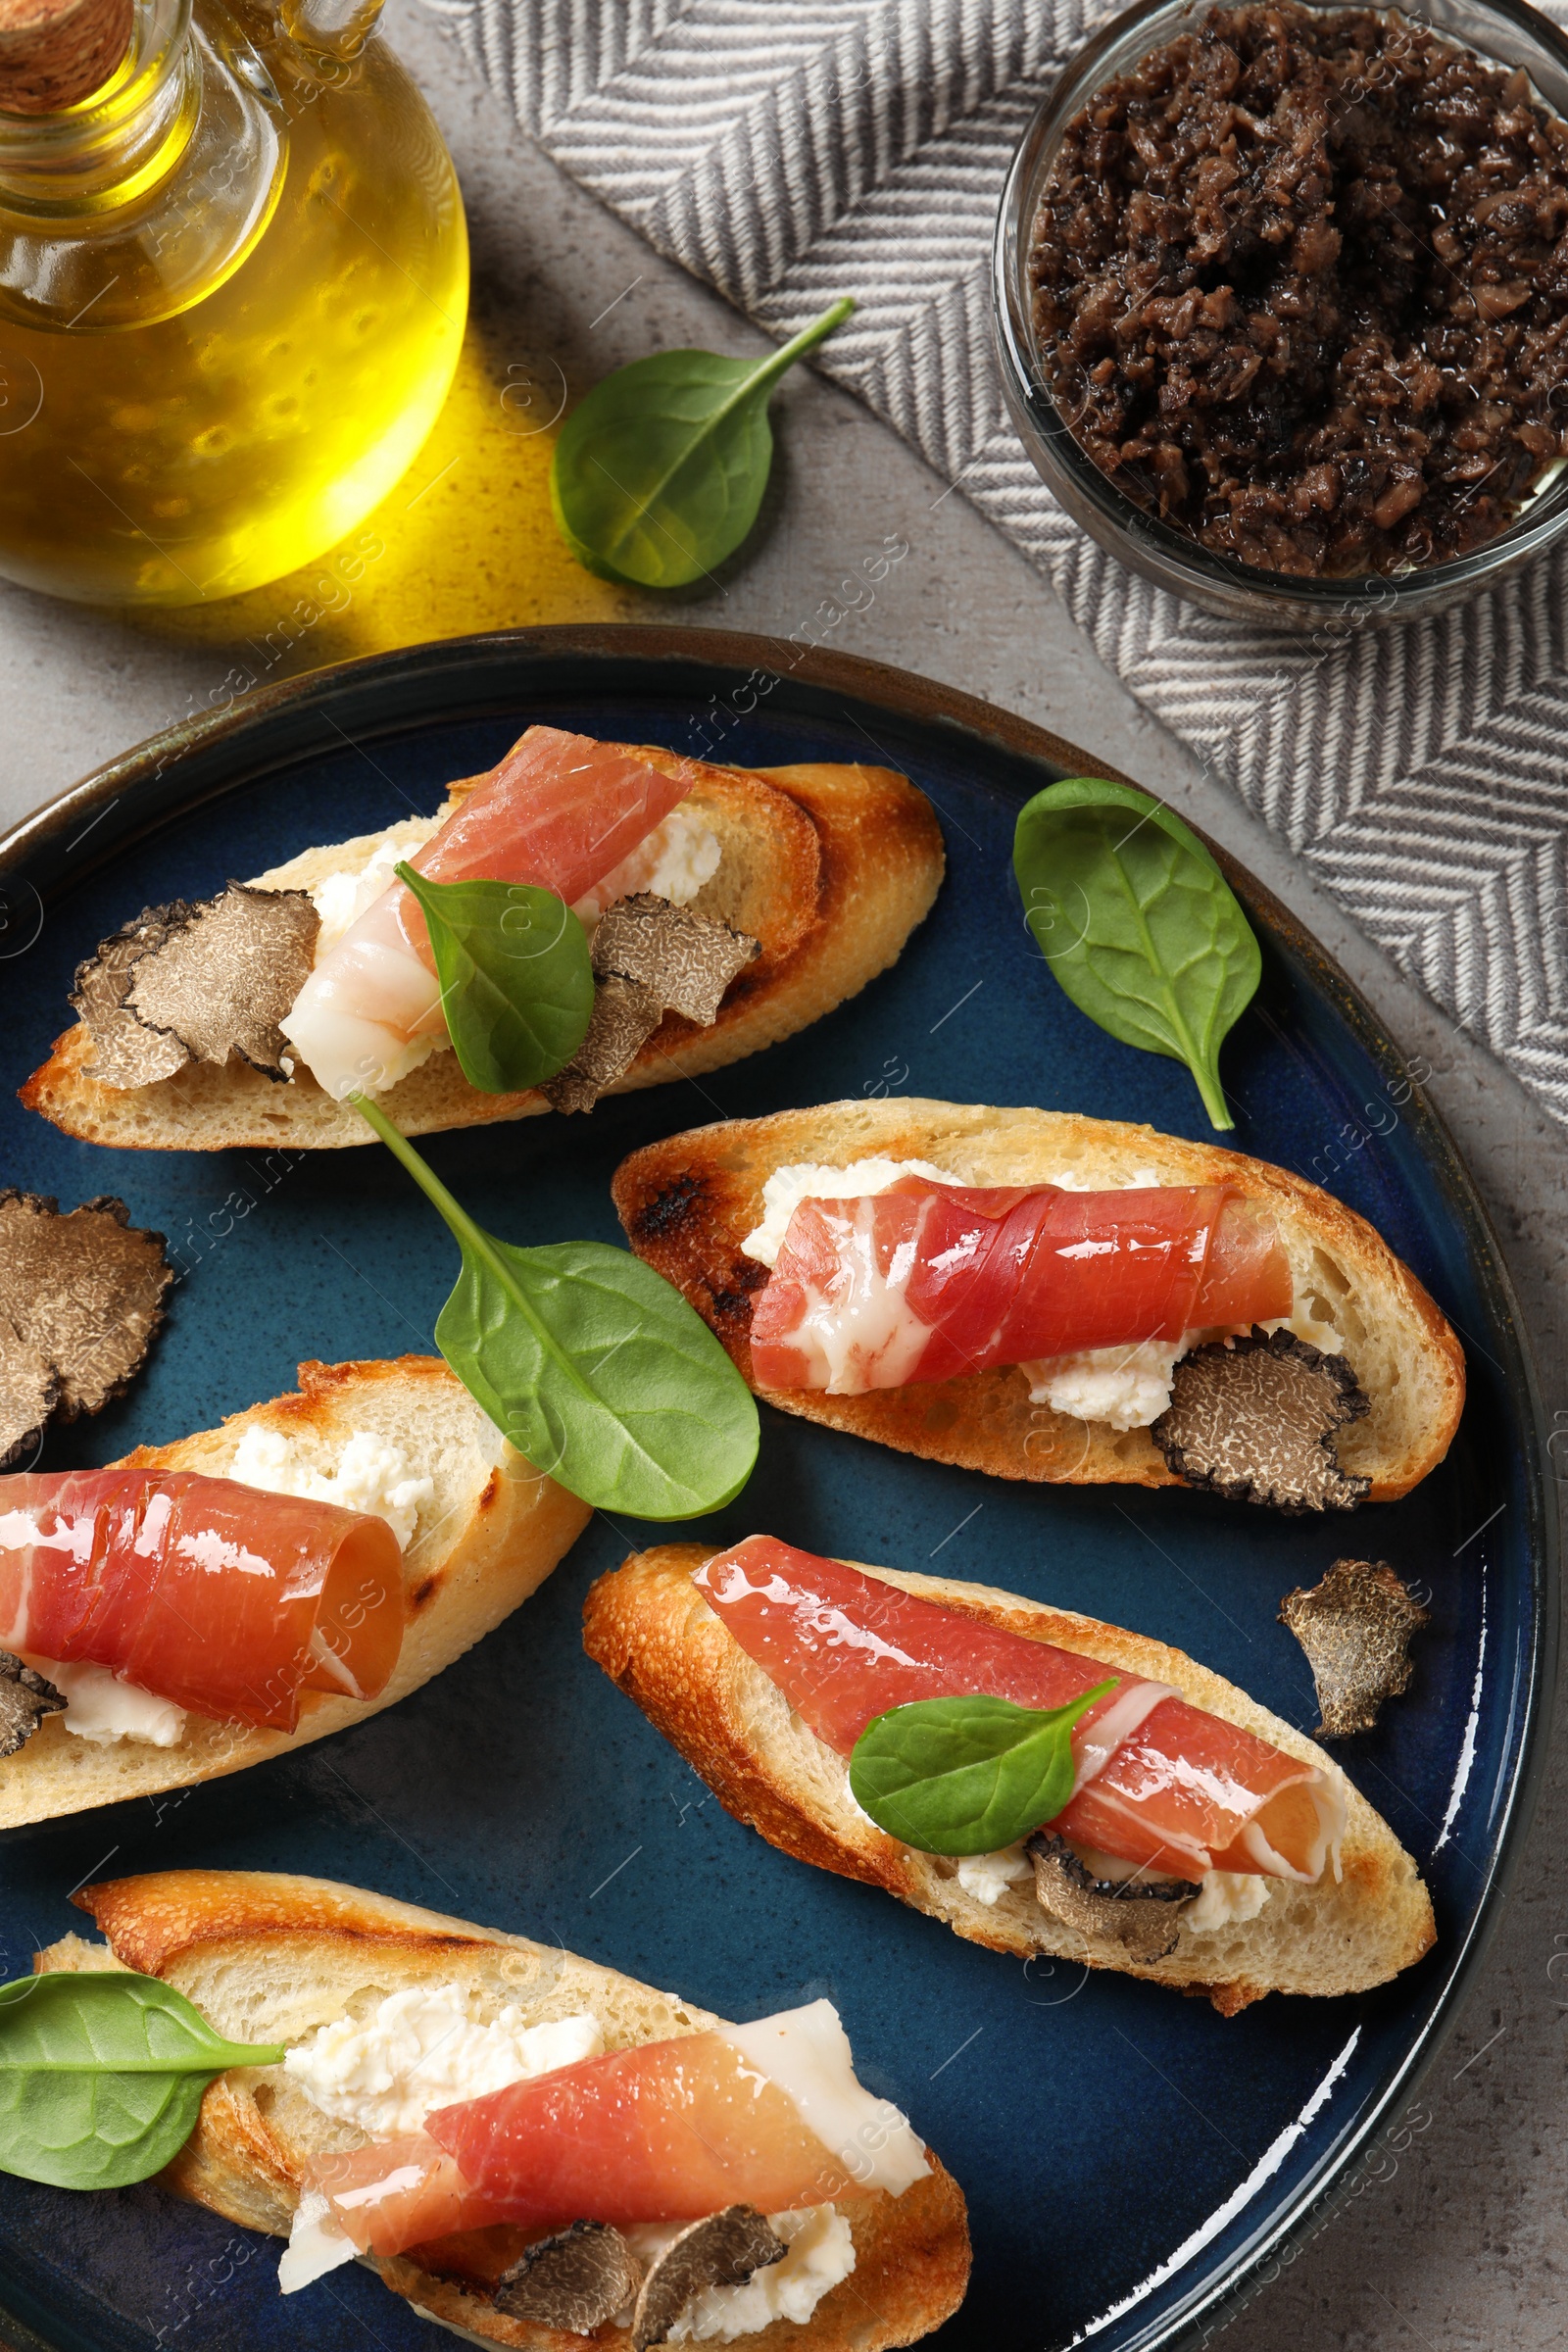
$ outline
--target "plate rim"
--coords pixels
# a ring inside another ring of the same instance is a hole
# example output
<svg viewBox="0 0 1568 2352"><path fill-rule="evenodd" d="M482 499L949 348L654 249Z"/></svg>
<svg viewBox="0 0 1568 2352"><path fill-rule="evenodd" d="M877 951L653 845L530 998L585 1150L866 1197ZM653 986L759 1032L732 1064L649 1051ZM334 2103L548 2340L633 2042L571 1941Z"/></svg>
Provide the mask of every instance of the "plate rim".
<svg viewBox="0 0 1568 2352"><path fill-rule="evenodd" d="M768 635L662 622L570 623L466 633L327 663L233 698L228 705L175 722L95 767L0 834L0 891L13 873L45 904L31 869L42 869L48 889L69 888L180 813L226 796L255 778L334 747L309 725L333 701L364 691L372 705L353 736L326 721L351 747L460 715L456 703L439 710L443 681L495 672L495 709L515 696L503 673L543 667L565 657L610 666L636 662L732 673L739 684L791 682L983 741L1055 774L1093 774L1138 782L1051 730L973 695L886 662ZM1317 936L1240 860L1194 825L1249 911L1299 960L1376 1068L1411 1089L1402 1110L1426 1163L1470 1242L1483 1294L1510 1343L1502 1381L1526 1435L1532 1633L1518 1756L1474 1915L1401 2064L1282 2211L1145 2329L1123 2336L1120 2352L1170 2352L1212 2335L1204 2324L1222 2304L1243 2305L1269 2283L1257 2275L1329 2220L1350 2193L1358 2163L1439 2058L1491 1947L1543 1788L1558 1662L1560 1602L1559 1525L1546 1473L1546 1433L1532 1347L1491 1215L1444 1118L1412 1079L1369 1002ZM0 2294L0 2328L11 2330L19 2352L59 2351ZM375 688L394 680L427 698L422 718L389 696L377 716ZM483 715L486 702L469 694L461 715Z"/></svg>

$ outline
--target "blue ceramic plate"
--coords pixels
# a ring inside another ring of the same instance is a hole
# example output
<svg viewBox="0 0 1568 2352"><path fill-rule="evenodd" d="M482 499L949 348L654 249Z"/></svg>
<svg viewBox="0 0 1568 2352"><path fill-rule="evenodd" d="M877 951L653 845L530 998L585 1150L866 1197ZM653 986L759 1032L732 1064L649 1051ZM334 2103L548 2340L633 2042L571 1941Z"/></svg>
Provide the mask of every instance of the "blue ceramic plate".
<svg viewBox="0 0 1568 2352"><path fill-rule="evenodd" d="M1233 2021L1155 1986L991 1955L875 1891L795 1864L731 1819L579 1649L579 1607L590 1580L655 1532L599 1518L528 1606L422 1692L354 1733L219 1784L12 1836L0 1848L6 1975L74 1924L68 1893L88 1879L192 1864L314 1872L564 1943L742 2019L825 1993L843 2010L863 2078L906 2107L967 2191L976 2252L971 2293L940 2343L1004 2352L1090 2342L1100 2352L1168 2344L1242 2293L1320 2212L1377 2132L1394 2130L1474 1961L1527 1810L1552 1659L1554 1584L1529 1368L1494 1239L1446 1135L1345 977L1255 884L1235 876L1264 942L1264 984L1224 1055L1240 1149L1318 1179L1370 1218L1432 1290L1466 1341L1471 1400L1450 1459L1405 1501L1332 1520L1288 1520L1189 1493L1020 1487L910 1459L767 1412L760 1467L737 1505L687 1533L727 1542L762 1527L809 1547L996 1583L1172 1641L1302 1728L1317 1720L1306 1663L1275 1610L1344 1551L1388 1559L1432 1595L1413 1683L1375 1734L1343 1744L1346 1768L1425 1868L1440 1940L1425 1963L1364 1999L1262 2002ZM328 669L150 745L71 795L9 843L3 1178L74 1202L118 1192L188 1267L147 1369L123 1403L51 1439L45 1463L101 1462L291 1388L297 1361L424 1350L456 1265L446 1232L380 1148L284 1157L112 1153L66 1140L11 1097L60 1030L75 962L132 912L436 805L448 778L485 768L531 720L759 764L865 758L907 769L941 811L951 866L938 906L894 971L802 1037L710 1078L606 1102L589 1120L541 1119L431 1140L431 1160L484 1224L520 1243L618 1235L608 1182L626 1151L694 1122L885 1092L1076 1109L1202 1138L1204 1114L1182 1067L1112 1043L1063 998L1021 928L1008 860L1015 808L1045 781L1095 761L1010 717L898 672L770 642L682 631L564 629L467 640ZM147 2185L82 2197L0 2182L0 2278L17 2331L71 2350L432 2352L428 2327L358 2268L280 2302L274 2246Z"/></svg>

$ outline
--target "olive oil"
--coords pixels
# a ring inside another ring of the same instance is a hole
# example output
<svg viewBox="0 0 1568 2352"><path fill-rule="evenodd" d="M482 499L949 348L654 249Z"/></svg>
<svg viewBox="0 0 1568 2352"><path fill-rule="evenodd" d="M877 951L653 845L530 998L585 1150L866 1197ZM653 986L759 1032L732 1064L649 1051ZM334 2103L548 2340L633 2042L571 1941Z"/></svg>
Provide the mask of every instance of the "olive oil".
<svg viewBox="0 0 1568 2352"><path fill-rule="evenodd" d="M462 202L450 159L420 95L385 45L371 36L347 58L309 48L261 14L243 16L204 0L152 0L120 75L86 104L37 123L0 115L0 574L58 595L103 602L185 605L233 595L286 573L335 543L374 507L414 458L438 414L456 367L466 318L468 259Z"/></svg>

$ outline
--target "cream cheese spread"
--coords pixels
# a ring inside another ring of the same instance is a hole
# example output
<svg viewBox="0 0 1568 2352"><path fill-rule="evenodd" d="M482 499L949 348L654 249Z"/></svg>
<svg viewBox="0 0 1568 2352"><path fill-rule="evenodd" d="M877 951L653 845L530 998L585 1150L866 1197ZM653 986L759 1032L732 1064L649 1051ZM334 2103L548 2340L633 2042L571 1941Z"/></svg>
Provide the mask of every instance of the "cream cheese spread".
<svg viewBox="0 0 1568 2352"><path fill-rule="evenodd" d="M325 2025L285 2054L284 2069L322 2112L375 2137L392 2137L416 2132L432 2109L472 2099L603 2052L605 2035L596 2018L586 2013L527 2026L519 2007L511 2004L486 2023L479 2019L475 1998L453 1985L406 1988L385 1996L364 2024L345 2019Z"/></svg>
<svg viewBox="0 0 1568 2352"><path fill-rule="evenodd" d="M1011 1886L1033 1880L1033 1865L1022 1844L1018 1843L994 1852L962 1857L957 1862L957 1883L963 1891L987 1907L993 1907Z"/></svg>
<svg viewBox="0 0 1568 2352"><path fill-rule="evenodd" d="M26 1661L50 1683L68 1702L61 1719L67 1732L95 1744L107 1745L125 1740L168 1749L179 1743L187 1715L182 1708L118 1677L105 1665L84 1661L61 1663L30 1655Z"/></svg>
<svg viewBox="0 0 1568 2352"><path fill-rule="evenodd" d="M1257 1917L1270 1897L1273 1882L1259 1874L1230 1873L1210 1869L1202 1878L1199 1896L1182 1912L1182 1926L1187 1932L1198 1935L1208 1934L1229 1926L1244 1924Z"/></svg>
<svg viewBox="0 0 1568 2352"><path fill-rule="evenodd" d="M716 873L721 860L721 846L716 835L683 805L678 805L598 884L574 904L572 910L591 933L604 910L623 898L645 891L679 906L688 905Z"/></svg>
<svg viewBox="0 0 1568 2352"><path fill-rule="evenodd" d="M278 2281L280 2293L288 2294L299 2291L328 2272L355 2258L355 2243L341 2230L328 2223L329 2199L319 2190L308 2189L301 2194L292 2219L289 2240L278 2260Z"/></svg>
<svg viewBox="0 0 1568 2352"><path fill-rule="evenodd" d="M361 868L332 870L311 886L310 895L320 921L313 960L318 966L332 952L352 925L395 882L394 866L411 858L437 831L445 818L436 815L405 819L387 828L368 861Z"/></svg>
<svg viewBox="0 0 1568 2352"><path fill-rule="evenodd" d="M1053 1411L1087 1422L1102 1423L1120 1432L1151 1425L1170 1404L1174 1366L1188 1351L1192 1342L1186 1335L1178 1344L1156 1340L1023 1363L1018 1366L1030 1383L1030 1402L1047 1404Z"/></svg>
<svg viewBox="0 0 1568 2352"><path fill-rule="evenodd" d="M333 1503L343 1508L382 1518L391 1528L401 1548L406 1549L416 1533L419 1512L434 1500L434 1479L411 1476L407 1454L395 1441L368 1432L353 1432L329 1472L315 1467L285 1433L266 1423L253 1422L244 1426L228 1476L238 1482L267 1492Z"/></svg>

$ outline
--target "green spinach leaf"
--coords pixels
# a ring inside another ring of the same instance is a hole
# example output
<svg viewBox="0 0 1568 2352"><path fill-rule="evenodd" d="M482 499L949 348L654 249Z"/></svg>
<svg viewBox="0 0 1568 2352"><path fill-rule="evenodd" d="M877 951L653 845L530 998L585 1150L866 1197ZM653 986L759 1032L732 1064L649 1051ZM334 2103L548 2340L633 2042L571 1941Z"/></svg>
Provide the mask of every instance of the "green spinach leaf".
<svg viewBox="0 0 1568 2352"><path fill-rule="evenodd" d="M542 888L482 879L446 884L430 882L405 862L394 871L414 895L426 917L449 1033L465 1077L478 1090L497 1095L537 1086L569 1063L587 1031L594 1005L594 981L587 936L580 921L555 893Z"/></svg>
<svg viewBox="0 0 1568 2352"><path fill-rule="evenodd" d="M1092 1704L1117 1686L1113 1676L1060 1708L1036 1711L988 1694L913 1701L875 1717L857 1741L851 1757L850 1786L857 1803L886 1832L917 1850L959 1856L988 1853L1014 1843L1060 1813L1071 1795L1074 1777L1071 1729Z"/></svg>
<svg viewBox="0 0 1568 2352"><path fill-rule="evenodd" d="M1141 791L1100 778L1058 781L1033 797L1018 815L1013 862L1029 929L1065 993L1082 1010L1118 1040L1184 1061L1193 1074L1213 1127L1233 1127L1218 1072L1219 1047L1258 988L1260 951L1246 916L1209 851L1181 819Z"/></svg>
<svg viewBox="0 0 1568 2352"><path fill-rule="evenodd" d="M207 2083L231 2066L268 2066L282 2061L281 2046L230 2044L175 1989L149 1976L106 1971L42 1974L0 1985L0 2170L53 2185L81 2189L117 2188L146 2178L170 2162L190 2135Z"/></svg>
<svg viewBox="0 0 1568 2352"><path fill-rule="evenodd" d="M480 1229L371 1099L349 1097L438 1209L461 1247L462 1274L434 1328L441 1354L487 1414L530 1462L593 1506L654 1520L674 1520L717 1510L739 1494L755 1464L760 1434L756 1402L717 1340L670 1284L628 1252L591 1241L518 1249Z"/></svg>
<svg viewBox="0 0 1568 2352"><path fill-rule="evenodd" d="M571 414L556 445L550 477L554 518L569 551L585 567L609 579L659 589L679 587L706 576L740 544L754 524L771 466L772 438L767 410L772 388L795 362L830 334L856 308L846 297L778 350L759 360L732 359L695 349L661 353L630 363L598 384Z"/></svg>

